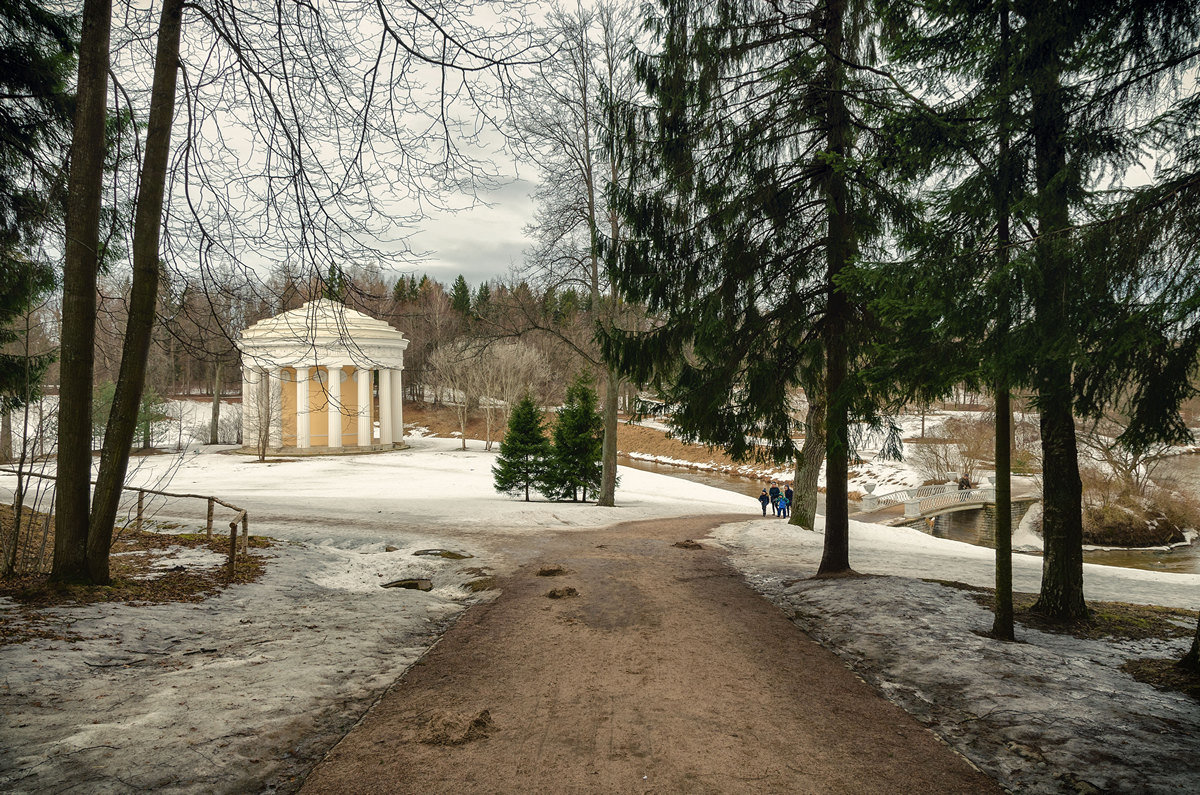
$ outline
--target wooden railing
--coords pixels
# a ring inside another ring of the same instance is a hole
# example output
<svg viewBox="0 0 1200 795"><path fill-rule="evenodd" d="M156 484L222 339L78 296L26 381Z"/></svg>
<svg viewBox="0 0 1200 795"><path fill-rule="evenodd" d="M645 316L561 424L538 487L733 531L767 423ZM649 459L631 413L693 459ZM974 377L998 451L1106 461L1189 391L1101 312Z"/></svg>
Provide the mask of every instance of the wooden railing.
<svg viewBox="0 0 1200 795"><path fill-rule="evenodd" d="M143 528L144 516L145 495L151 495L182 499L198 499L207 501L206 524L207 541L212 541L215 504L237 512L230 524L230 544L228 566L229 579L233 579L238 545L238 530L240 524L241 534L241 546L243 554L248 554L248 511L214 496L185 493L176 493L153 489L123 486L122 491L136 492L137 496L134 527L139 531ZM0 468L0 473L57 481L56 475ZM88 483L94 485L96 480Z"/></svg>

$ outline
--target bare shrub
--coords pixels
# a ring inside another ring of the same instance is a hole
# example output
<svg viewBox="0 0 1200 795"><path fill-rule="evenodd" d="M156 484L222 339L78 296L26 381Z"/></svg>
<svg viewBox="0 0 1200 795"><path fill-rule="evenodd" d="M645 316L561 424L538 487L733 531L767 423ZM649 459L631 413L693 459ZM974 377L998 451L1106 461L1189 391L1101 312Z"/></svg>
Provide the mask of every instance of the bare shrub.
<svg viewBox="0 0 1200 795"><path fill-rule="evenodd" d="M945 481L952 472L976 482L978 473L986 462L991 461L994 450L994 425L990 414L980 414L976 416L948 418L941 426L928 432L924 440L909 442L911 460L923 477L938 482Z"/></svg>

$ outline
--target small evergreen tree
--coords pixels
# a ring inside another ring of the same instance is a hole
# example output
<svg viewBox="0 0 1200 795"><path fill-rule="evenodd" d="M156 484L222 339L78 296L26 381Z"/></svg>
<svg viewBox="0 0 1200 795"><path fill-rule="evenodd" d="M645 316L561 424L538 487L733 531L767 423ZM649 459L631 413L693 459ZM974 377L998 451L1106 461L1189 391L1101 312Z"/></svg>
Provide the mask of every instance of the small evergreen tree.
<svg viewBox="0 0 1200 795"><path fill-rule="evenodd" d="M554 446L554 466L547 472L547 488L556 498L578 501L582 491L582 500L587 501L588 487L597 492L601 479L601 463L603 436L603 419L597 410L598 398L589 380L581 375L568 389L565 403L559 411L553 434Z"/></svg>
<svg viewBox="0 0 1200 795"><path fill-rule="evenodd" d="M40 397L38 387L54 356L50 354L30 356L20 350L25 335L16 323L55 287L55 273L48 264L0 253L0 410L7 411L20 407Z"/></svg>
<svg viewBox="0 0 1200 795"><path fill-rule="evenodd" d="M456 279L452 287L451 296L451 305L454 310L465 316L470 315L472 298L470 289L464 277L460 274Z"/></svg>
<svg viewBox="0 0 1200 795"><path fill-rule="evenodd" d="M486 315L488 311L491 299L491 293L490 288L487 282L482 282L479 286L474 301L474 314L478 317L482 317Z"/></svg>
<svg viewBox="0 0 1200 795"><path fill-rule="evenodd" d="M524 490L525 501L529 501L530 486L540 491L545 489L544 481L549 463L552 459L553 450L544 430L542 410L528 393L513 408L497 462L492 468L496 491L513 494Z"/></svg>
<svg viewBox="0 0 1200 795"><path fill-rule="evenodd" d="M321 298L345 304L350 285L342 269L335 264L331 264L329 270L322 287Z"/></svg>

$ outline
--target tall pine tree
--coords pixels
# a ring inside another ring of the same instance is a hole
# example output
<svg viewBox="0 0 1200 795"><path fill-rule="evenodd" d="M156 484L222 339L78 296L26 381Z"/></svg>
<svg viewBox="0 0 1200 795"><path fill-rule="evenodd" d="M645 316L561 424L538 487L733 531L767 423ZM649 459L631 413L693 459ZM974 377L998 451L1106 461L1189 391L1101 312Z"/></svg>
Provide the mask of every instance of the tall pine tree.
<svg viewBox="0 0 1200 795"><path fill-rule="evenodd" d="M0 46L0 179L0 348L0 411L6 412L4 426L8 430L7 412L37 397L37 386L53 357L47 355L32 357L18 351L23 336L14 323L55 287L55 274L51 266L35 253L61 222L61 204L65 162L64 153L70 126L71 95L67 89L75 63L78 20L32 0L0 0L4 31ZM7 438L0 449L8 450Z"/></svg>
<svg viewBox="0 0 1200 795"><path fill-rule="evenodd" d="M875 286L892 305L876 309L896 321L901 333L891 347L899 379L929 393L957 378L988 382L996 391L998 499L1007 496L1007 389L1024 383L1034 388L1042 432L1045 554L1038 610L1063 621L1086 617L1082 578L1081 490L1074 423L1120 403L1136 421L1130 436L1165 438L1179 435L1178 402L1185 395L1196 352L1194 311L1184 308L1193 270L1186 255L1165 264L1143 234L1116 233L1137 244L1117 246L1110 218L1137 215L1124 207L1113 208L1109 182L1133 166L1163 128L1156 115L1168 102L1163 88L1197 57L1197 3L1178 0L1037 3L1006 0L963 4L930 0L901 9L882 5L891 57L902 63L907 74L927 77L920 94L939 107L935 115L924 105L889 136L908 145L905 153L931 183L929 217L913 260L876 274ZM1005 549L998 549L997 588L1005 591L1008 575ZM1011 614L997 614L996 634L1011 635ZM1177 240L1178 224L1166 226L1164 238Z"/></svg>
<svg viewBox="0 0 1200 795"><path fill-rule="evenodd" d="M645 113L630 112L630 180L619 199L631 233L610 259L610 271L623 293L646 304L658 321L652 330L638 337L615 334L611 344L623 369L639 382L652 379L677 409L673 418L680 436L723 446L735 459L764 453L782 462L797 457L793 398L798 388L824 389L827 510L821 574L849 571L847 485L850 416L869 414L869 404L848 364L862 355L862 337L869 329L845 283L880 237L884 220L902 209L875 181L870 157L875 138L867 133L871 72L851 69L866 49L866 3L837 0L800 5L761 1L703 4L682 0L661 0L659 16L652 20L658 50L640 59L639 75L650 101ZM820 378L812 378L812 368L824 366Z"/></svg>
<svg viewBox="0 0 1200 795"><path fill-rule="evenodd" d="M529 501L531 488L540 491L544 487L547 469L554 456L550 441L546 436L541 409L528 392L513 409L497 461L492 470L496 490L504 493L515 494L523 492L525 501Z"/></svg>

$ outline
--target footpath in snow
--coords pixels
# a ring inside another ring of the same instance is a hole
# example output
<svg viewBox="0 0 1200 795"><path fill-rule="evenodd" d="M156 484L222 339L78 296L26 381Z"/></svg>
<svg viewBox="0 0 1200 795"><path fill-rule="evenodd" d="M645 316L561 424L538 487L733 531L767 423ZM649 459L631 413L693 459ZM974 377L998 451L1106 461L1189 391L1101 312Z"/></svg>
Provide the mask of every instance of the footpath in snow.
<svg viewBox="0 0 1200 795"><path fill-rule="evenodd" d="M1085 791L1090 788L1172 792L1200 789L1193 762L1200 732L1200 704L1141 685L1117 669L1123 660L1137 656L1180 657L1185 641L1125 643L1086 641L1023 630L1020 644L999 644L976 634L990 627L990 617L968 594L921 578L991 585L991 551L902 529L855 524L850 557L857 570L878 577L831 581L807 581L819 561L822 536L761 517L755 499L670 477L622 468L617 507L522 501L494 493L490 471L495 456L473 440L463 452L457 440L410 437L407 451L262 463L216 449L143 459L137 475L158 484L165 469L175 468L170 489L215 495L249 510L252 533L280 539L264 578L198 604L84 606L52 610L81 641L38 640L1 647L0 790L56 792L85 781L93 792L289 790L321 756L478 595L464 586L484 574L506 574L534 556L545 535L645 518L746 511L748 522L727 525L713 534L748 581L887 696L914 714L1004 785L1032 792ZM1087 567L1088 598L1198 607L1200 576ZM155 519L202 528L204 502L154 504ZM1018 556L1014 575L1018 590L1036 590L1041 560ZM399 577L427 577L435 587L428 593L378 587ZM446 548L474 556L460 561L411 555L426 548ZM2 477L0 498L9 498L14 479ZM0 599L0 620L20 609Z"/></svg>

